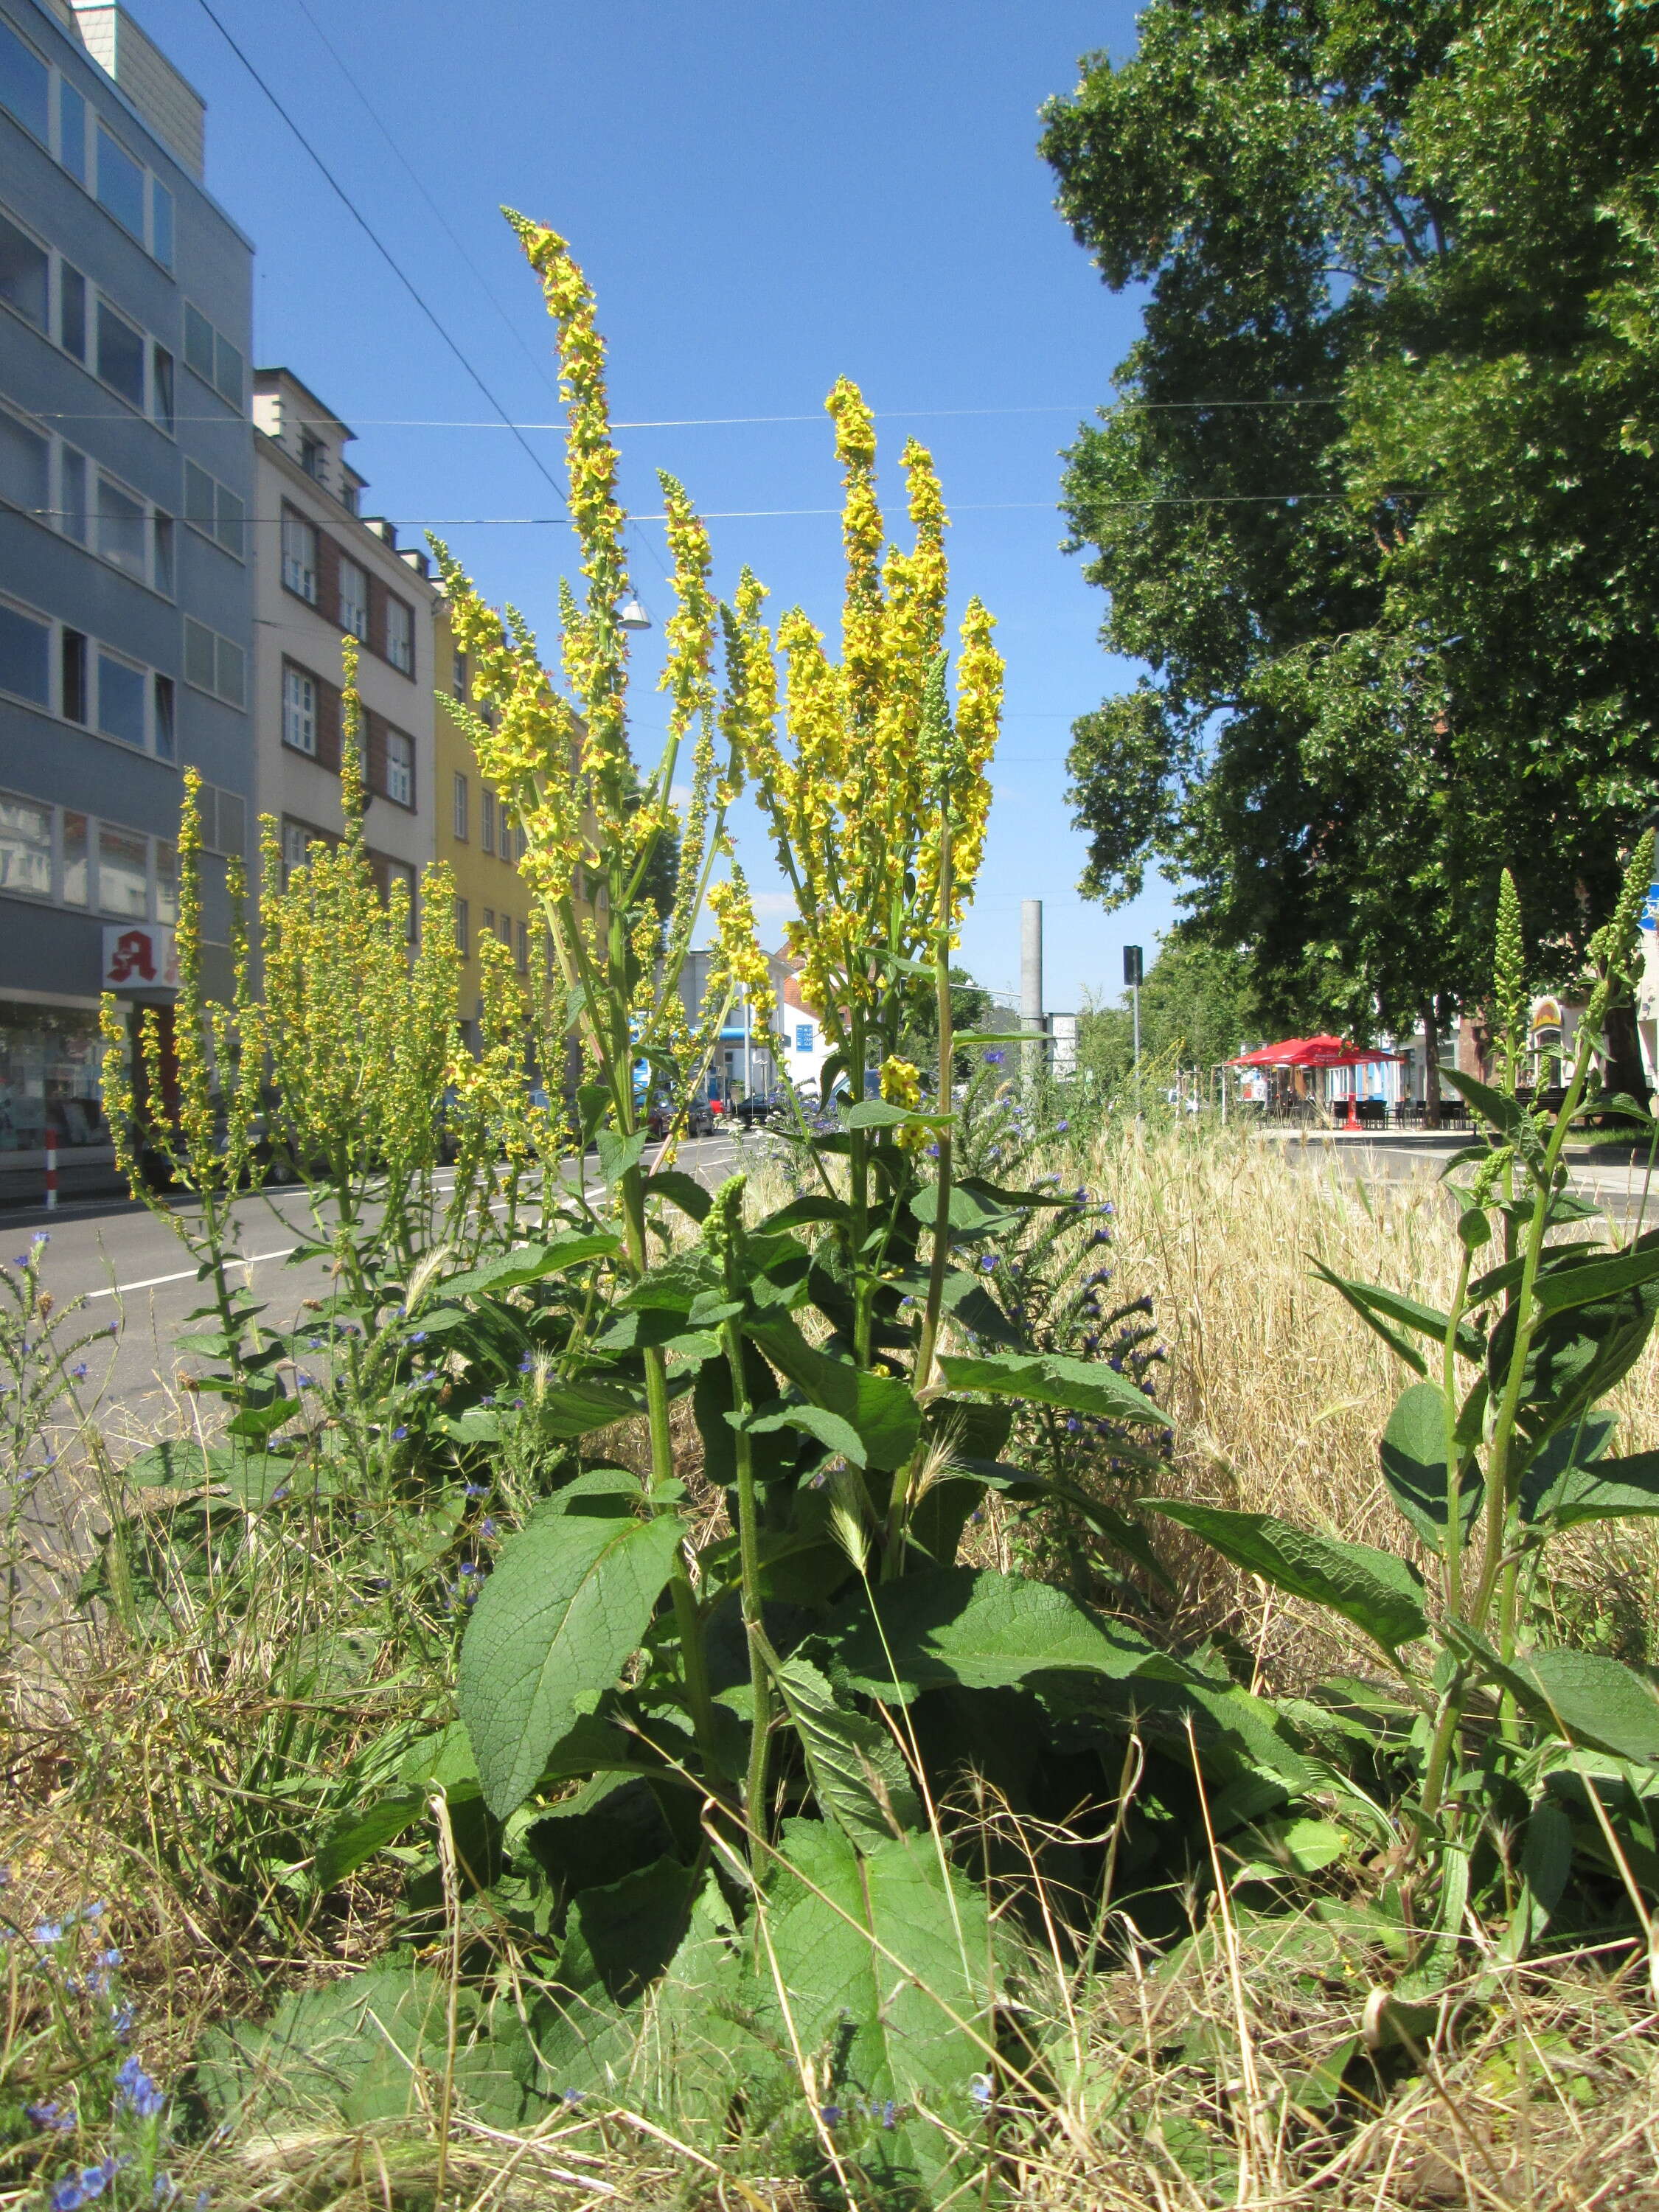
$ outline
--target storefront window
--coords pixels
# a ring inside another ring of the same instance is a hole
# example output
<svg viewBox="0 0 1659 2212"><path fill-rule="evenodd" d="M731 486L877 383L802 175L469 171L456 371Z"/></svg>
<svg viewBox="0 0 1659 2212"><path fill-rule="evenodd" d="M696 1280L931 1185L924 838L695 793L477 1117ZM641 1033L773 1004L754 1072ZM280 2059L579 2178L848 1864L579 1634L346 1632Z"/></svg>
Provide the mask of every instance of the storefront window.
<svg viewBox="0 0 1659 2212"><path fill-rule="evenodd" d="M109 1138L100 1101L102 1050L95 1011L44 1007L0 1000L0 1154L42 1149L49 1131L55 1143L65 1148L108 1144Z"/></svg>

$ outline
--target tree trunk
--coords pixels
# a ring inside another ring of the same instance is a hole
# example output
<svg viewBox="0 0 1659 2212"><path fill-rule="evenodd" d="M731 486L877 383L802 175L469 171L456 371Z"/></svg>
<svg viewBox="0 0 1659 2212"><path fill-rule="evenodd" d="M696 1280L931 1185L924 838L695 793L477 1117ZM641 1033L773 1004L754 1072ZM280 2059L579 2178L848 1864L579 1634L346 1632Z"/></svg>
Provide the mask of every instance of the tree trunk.
<svg viewBox="0 0 1659 2212"><path fill-rule="evenodd" d="M1441 1125L1440 1102L1439 1054L1440 1030L1435 999L1431 996L1424 1004L1422 1018L1425 1058L1425 1127L1437 1130Z"/></svg>
<svg viewBox="0 0 1659 2212"><path fill-rule="evenodd" d="M1606 1017L1604 1075L1609 1091L1626 1094L1645 1109L1650 1100L1650 1084L1644 1065L1634 1008L1627 1002L1615 1005Z"/></svg>

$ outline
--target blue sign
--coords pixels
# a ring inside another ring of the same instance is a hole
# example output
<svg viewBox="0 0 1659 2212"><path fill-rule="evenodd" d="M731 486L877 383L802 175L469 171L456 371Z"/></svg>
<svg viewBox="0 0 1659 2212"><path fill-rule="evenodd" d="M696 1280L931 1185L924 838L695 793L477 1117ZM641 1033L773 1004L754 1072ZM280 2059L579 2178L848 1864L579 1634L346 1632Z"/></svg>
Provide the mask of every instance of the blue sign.
<svg viewBox="0 0 1659 2212"><path fill-rule="evenodd" d="M1640 923L1642 929L1650 932L1659 931L1659 882L1651 885L1644 903Z"/></svg>
<svg viewBox="0 0 1659 2212"><path fill-rule="evenodd" d="M812 1024L797 1024L795 1031L795 1049L803 1054L812 1052L814 1031ZM1659 887L1656 887L1656 892L1659 895ZM1650 921L1647 926L1653 927Z"/></svg>

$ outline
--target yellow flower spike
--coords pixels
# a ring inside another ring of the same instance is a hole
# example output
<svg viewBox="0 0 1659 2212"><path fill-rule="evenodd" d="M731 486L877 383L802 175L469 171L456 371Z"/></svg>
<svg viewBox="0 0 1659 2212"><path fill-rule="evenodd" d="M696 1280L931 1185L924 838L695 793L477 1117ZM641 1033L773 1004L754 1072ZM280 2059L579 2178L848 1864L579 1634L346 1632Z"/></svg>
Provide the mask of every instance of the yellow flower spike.
<svg viewBox="0 0 1659 2212"><path fill-rule="evenodd" d="M857 386L845 377L839 380L824 403L835 425L836 457L843 467L844 495L842 531L846 571L842 648L854 726L870 732L874 728L881 696L884 665L884 607L880 568L884 530L874 482L876 444L873 416Z"/></svg>

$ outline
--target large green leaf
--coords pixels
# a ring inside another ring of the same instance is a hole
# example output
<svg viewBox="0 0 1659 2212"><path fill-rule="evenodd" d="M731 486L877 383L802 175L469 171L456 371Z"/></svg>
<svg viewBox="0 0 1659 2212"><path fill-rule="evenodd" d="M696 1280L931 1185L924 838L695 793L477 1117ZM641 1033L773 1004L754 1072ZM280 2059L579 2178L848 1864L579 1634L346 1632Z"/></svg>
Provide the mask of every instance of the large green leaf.
<svg viewBox="0 0 1659 2212"><path fill-rule="evenodd" d="M680 1531L672 1513L639 1518L621 1493L591 1495L567 1511L557 1498L545 1501L502 1550L477 1601L463 1641L458 1681L458 1702L471 1737L487 1803L505 1819L529 1793L556 1746L574 1729L592 1695L611 1687L640 1643L672 1567Z"/></svg>
<svg viewBox="0 0 1659 2212"><path fill-rule="evenodd" d="M946 1194L947 1219L951 1241L972 1243L1000 1237L1019 1225L1021 1212L969 1178L952 1182ZM931 1230L938 1219L939 1196L938 1184L931 1182L914 1191L909 1200L909 1210L915 1221Z"/></svg>
<svg viewBox="0 0 1659 2212"><path fill-rule="evenodd" d="M781 1318L746 1322L745 1330L784 1375L813 1402L847 1421L860 1436L870 1466L891 1472L906 1464L915 1447L921 1431L921 1414L908 1384L894 1376L857 1368L809 1346L793 1322Z"/></svg>
<svg viewBox="0 0 1659 2212"><path fill-rule="evenodd" d="M1409 1329L1443 1345L1449 1323L1449 1316L1384 1286L1361 1283L1339 1276L1322 1261L1315 1261L1313 1270L1340 1293L1419 1376L1427 1373L1425 1357L1401 1330ZM1465 1358L1479 1360L1483 1348L1476 1334L1466 1323L1459 1325L1455 1347Z"/></svg>
<svg viewBox="0 0 1659 2212"><path fill-rule="evenodd" d="M902 1698L945 1684L981 1690L1017 1686L1032 1675L1070 1669L1122 1678L1155 1654L1152 1644L1125 1624L1097 1619L1061 1589L1022 1577L964 1566L927 1571L877 1588L867 1599L863 1590L842 1609L830 1632L838 1670L855 1690L885 1698Z"/></svg>
<svg viewBox="0 0 1659 2212"><path fill-rule="evenodd" d="M709 1191L686 1171L675 1169L659 1169L644 1180L643 1191L646 1196L658 1196L675 1205L696 1222L703 1222L713 1203Z"/></svg>
<svg viewBox="0 0 1659 2212"><path fill-rule="evenodd" d="M1594 1245L1559 1249L1547 1255L1534 1286L1537 1304L1548 1313L1604 1300L1659 1278L1659 1238L1651 1232L1625 1249L1607 1255Z"/></svg>
<svg viewBox="0 0 1659 2212"><path fill-rule="evenodd" d="M1538 1499L1531 1516L1534 1520L1552 1519L1559 1528L1586 1522L1659 1516L1659 1451L1589 1464L1574 1462L1561 1473Z"/></svg>
<svg viewBox="0 0 1659 2212"><path fill-rule="evenodd" d="M629 2004L667 1965L686 1934L693 1902L704 1878L702 1869L663 1856L606 1886L580 1890L572 1905L569 1932L561 1961L560 1978L572 1990L585 1991L601 1986L614 2003Z"/></svg>
<svg viewBox="0 0 1659 2212"><path fill-rule="evenodd" d="M1447 1633L1454 1647L1476 1661L1532 1715L1577 1745L1638 1765L1659 1762L1659 1690L1648 1676L1600 1655L1565 1648L1535 1650L1505 1664L1486 1642L1459 1623L1448 1623Z"/></svg>
<svg viewBox="0 0 1659 2212"><path fill-rule="evenodd" d="M537 1421L544 1434L571 1441L638 1414L643 1410L643 1395L618 1387L580 1378L551 1386L538 1408Z"/></svg>
<svg viewBox="0 0 1659 2212"><path fill-rule="evenodd" d="M437 1287L444 1297L481 1292L498 1292L526 1285L596 1258L611 1256L620 1249L620 1239L611 1232L574 1232L543 1242L526 1244L475 1268L444 1279Z"/></svg>
<svg viewBox="0 0 1659 2212"><path fill-rule="evenodd" d="M1535 1445L1559 1431L1571 1428L1613 1389L1642 1354L1659 1311L1659 1279L1650 1279L1571 1306L1546 1311L1537 1322L1526 1352L1517 1422L1524 1436ZM1504 1310L1492 1330L1485 1358L1492 1401L1501 1401L1516 1346L1520 1307ZM1584 1272L1602 1264L1587 1257Z"/></svg>
<svg viewBox="0 0 1659 2212"><path fill-rule="evenodd" d="M1194 1531L1234 1562L1291 1594L1316 1603L1354 1623L1391 1653L1427 1632L1419 1578L1407 1563L1392 1553L1318 1534L1267 1514L1235 1511L1187 1501L1149 1498L1142 1505Z"/></svg>
<svg viewBox="0 0 1659 2212"><path fill-rule="evenodd" d="M994 1999L983 1893L945 1867L932 1837L886 1840L864 1854L834 1825L797 1819L786 1826L781 1843L782 1861L764 1886L758 1977L781 1984L793 2048L828 2057L830 2072L819 2081L825 2102L893 2101L900 2108L896 2141L878 2132L873 2142L916 2160L929 2200L938 2202L981 2164L975 2151L956 2152L948 2130L972 2135L975 2116L969 2081L986 2067ZM943 2128L913 2113L916 2107L939 2117Z"/></svg>
<svg viewBox="0 0 1659 2212"><path fill-rule="evenodd" d="M1436 1385L1425 1382L1407 1386L1395 1406L1379 1448L1384 1480L1402 1513L1423 1540L1437 1551L1442 1548L1448 1521L1447 1459L1452 1426L1443 1392ZM1484 1480L1472 1460L1464 1465L1459 1487L1459 1527L1461 1539L1466 1542L1480 1507Z"/></svg>
<svg viewBox="0 0 1659 2212"><path fill-rule="evenodd" d="M1171 1425L1171 1417L1133 1382L1102 1360L1083 1360L1056 1353L1025 1354L1006 1352L969 1357L947 1354L939 1362L946 1382L954 1390L975 1390L1111 1419Z"/></svg>
<svg viewBox="0 0 1659 2212"><path fill-rule="evenodd" d="M808 1660L796 1655L777 1667L775 1678L798 1734L820 1809L841 1826L857 1846L865 1850L922 1826L921 1808L908 1769L886 1726L879 1719L839 1706L829 1681Z"/></svg>

